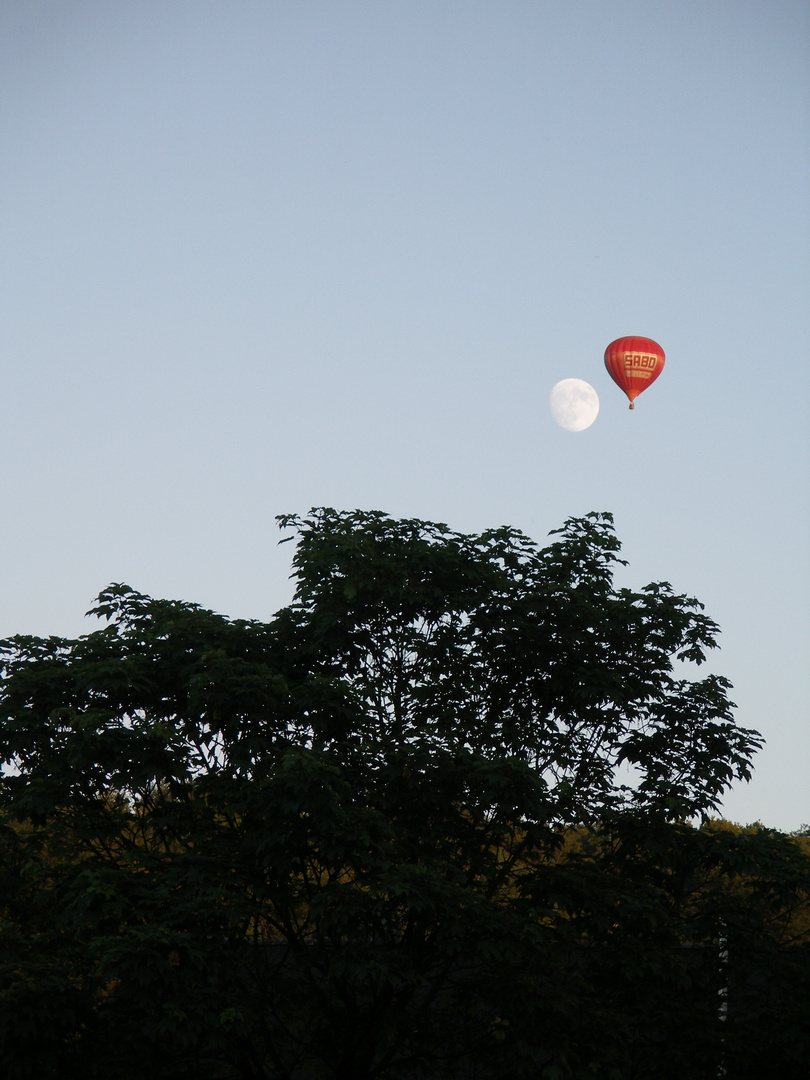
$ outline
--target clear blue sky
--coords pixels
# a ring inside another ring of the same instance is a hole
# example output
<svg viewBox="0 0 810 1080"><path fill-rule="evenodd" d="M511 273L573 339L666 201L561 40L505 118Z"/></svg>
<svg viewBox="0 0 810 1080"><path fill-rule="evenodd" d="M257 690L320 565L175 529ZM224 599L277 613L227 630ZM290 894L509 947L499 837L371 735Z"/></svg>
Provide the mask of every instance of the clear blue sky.
<svg viewBox="0 0 810 1080"><path fill-rule="evenodd" d="M232 616L266 618L290 599L289 547L278 548L274 515L324 504L440 520L466 532L509 523L541 540L569 516L609 509L630 562L623 584L663 579L701 599L724 631L711 667L734 681L739 722L766 735L754 780L728 796L726 815L791 830L810 820L810 364L809 156L810 6L802 0L534 0L286 0L97 0L5 0L0 7L0 633L79 634L94 628L82 615L108 581L124 581L146 593L198 602ZM631 411L603 368L604 347L624 333L651 336L667 350L667 369ZM590 381L602 400L598 421L581 434L563 431L549 417L548 391L568 376Z"/></svg>

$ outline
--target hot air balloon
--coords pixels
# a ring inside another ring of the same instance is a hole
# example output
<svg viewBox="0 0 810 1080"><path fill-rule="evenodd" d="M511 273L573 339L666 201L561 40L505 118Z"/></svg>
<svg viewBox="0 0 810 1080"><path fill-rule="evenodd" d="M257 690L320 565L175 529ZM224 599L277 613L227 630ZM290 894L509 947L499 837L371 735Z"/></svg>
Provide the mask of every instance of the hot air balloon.
<svg viewBox="0 0 810 1080"><path fill-rule="evenodd" d="M607 370L613 380L626 394L630 402L629 408L633 410L635 398L649 386L662 372L665 362L665 355L661 346L649 338L637 336L627 336L613 341L606 349L604 358Z"/></svg>

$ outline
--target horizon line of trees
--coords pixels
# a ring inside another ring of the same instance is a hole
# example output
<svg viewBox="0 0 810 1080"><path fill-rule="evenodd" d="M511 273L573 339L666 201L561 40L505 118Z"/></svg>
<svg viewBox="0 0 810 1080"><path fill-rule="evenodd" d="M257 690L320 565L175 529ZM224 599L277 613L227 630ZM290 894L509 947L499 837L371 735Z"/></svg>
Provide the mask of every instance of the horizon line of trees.
<svg viewBox="0 0 810 1080"><path fill-rule="evenodd" d="M508 527L466 536L434 523L324 508L279 520L294 538L294 600L268 623L229 619L189 603L151 599L122 584L107 587L92 609L104 625L77 639L18 636L0 643L0 1048L10 1080L106 1076L243 1080L542 1080L803 1077L810 1056L810 836L714 820L729 784L748 779L760 736L735 724L727 679L695 674L716 644L717 627L696 600L657 582L635 591L613 584L620 547L607 513L569 520L545 548Z"/></svg>

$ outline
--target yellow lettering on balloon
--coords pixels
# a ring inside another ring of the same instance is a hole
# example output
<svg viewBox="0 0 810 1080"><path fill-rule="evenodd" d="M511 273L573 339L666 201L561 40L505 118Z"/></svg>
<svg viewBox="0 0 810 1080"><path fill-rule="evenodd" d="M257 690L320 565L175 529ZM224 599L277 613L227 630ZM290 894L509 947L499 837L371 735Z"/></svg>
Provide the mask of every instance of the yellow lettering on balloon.
<svg viewBox="0 0 810 1080"><path fill-rule="evenodd" d="M625 374L632 377L649 379L658 365L659 357L654 354L634 353L626 352L623 357Z"/></svg>

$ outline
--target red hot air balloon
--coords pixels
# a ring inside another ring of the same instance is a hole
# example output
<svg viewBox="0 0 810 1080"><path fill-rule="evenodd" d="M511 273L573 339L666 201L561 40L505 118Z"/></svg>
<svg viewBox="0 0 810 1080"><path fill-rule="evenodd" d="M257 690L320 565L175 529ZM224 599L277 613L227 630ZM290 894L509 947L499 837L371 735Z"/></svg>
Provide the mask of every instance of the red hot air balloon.
<svg viewBox="0 0 810 1080"><path fill-rule="evenodd" d="M604 358L607 370L613 380L626 394L630 402L630 409L634 409L634 400L642 392L658 377L664 368L665 356L663 349L654 341L646 337L628 336L613 341L606 349Z"/></svg>

